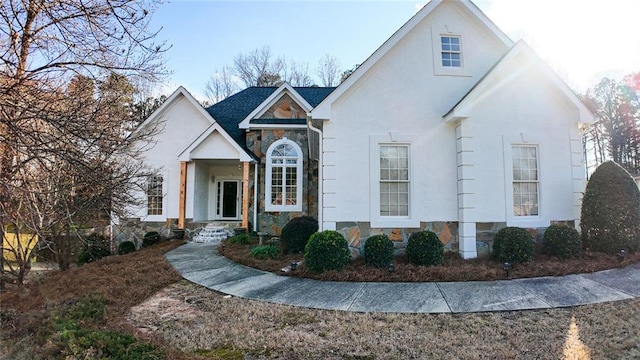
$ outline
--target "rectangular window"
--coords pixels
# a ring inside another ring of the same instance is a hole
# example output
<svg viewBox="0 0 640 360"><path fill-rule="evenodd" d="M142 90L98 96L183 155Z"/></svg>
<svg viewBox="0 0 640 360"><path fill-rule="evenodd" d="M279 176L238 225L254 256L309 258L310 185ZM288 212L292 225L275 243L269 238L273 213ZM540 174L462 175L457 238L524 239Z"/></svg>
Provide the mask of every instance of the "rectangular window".
<svg viewBox="0 0 640 360"><path fill-rule="evenodd" d="M380 172L379 176L380 186L380 216L409 216L409 145L380 145Z"/></svg>
<svg viewBox="0 0 640 360"><path fill-rule="evenodd" d="M459 68L462 66L461 59L461 40L459 36L441 36L441 59L443 67L454 67Z"/></svg>
<svg viewBox="0 0 640 360"><path fill-rule="evenodd" d="M147 215L163 215L163 176L149 176L147 183Z"/></svg>
<svg viewBox="0 0 640 360"><path fill-rule="evenodd" d="M535 216L539 215L539 174L537 148L536 146L512 145L513 181L513 210L515 216Z"/></svg>

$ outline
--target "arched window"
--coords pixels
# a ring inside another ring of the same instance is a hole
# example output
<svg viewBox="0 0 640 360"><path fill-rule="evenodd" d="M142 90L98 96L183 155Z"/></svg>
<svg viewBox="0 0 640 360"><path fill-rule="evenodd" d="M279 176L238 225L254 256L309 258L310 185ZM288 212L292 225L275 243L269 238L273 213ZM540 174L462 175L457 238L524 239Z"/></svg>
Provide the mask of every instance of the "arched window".
<svg viewBox="0 0 640 360"><path fill-rule="evenodd" d="M302 211L302 150L296 143L286 138L284 138L275 142L268 148L266 162L266 195L265 197L266 211Z"/></svg>

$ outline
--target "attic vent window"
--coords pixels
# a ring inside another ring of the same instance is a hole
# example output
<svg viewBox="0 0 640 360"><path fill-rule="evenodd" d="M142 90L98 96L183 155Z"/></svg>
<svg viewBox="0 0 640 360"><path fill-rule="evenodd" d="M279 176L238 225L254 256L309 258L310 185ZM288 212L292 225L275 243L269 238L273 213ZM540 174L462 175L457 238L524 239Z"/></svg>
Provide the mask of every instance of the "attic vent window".
<svg viewBox="0 0 640 360"><path fill-rule="evenodd" d="M451 36L441 36L441 50L442 66L452 68L459 68L462 66L461 61L461 40L459 36Z"/></svg>

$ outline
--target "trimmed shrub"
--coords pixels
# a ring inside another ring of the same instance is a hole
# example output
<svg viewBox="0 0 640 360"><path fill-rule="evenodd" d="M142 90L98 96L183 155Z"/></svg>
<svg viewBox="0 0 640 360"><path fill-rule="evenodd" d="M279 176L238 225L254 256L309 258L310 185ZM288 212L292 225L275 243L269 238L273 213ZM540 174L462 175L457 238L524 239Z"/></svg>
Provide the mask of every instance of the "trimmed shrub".
<svg viewBox="0 0 640 360"><path fill-rule="evenodd" d="M306 266L313 272L322 272L326 270L341 270L350 262L350 254L347 241L340 233L330 230L316 233L311 236L305 248L304 258Z"/></svg>
<svg viewBox="0 0 640 360"><path fill-rule="evenodd" d="M579 233L575 228L561 224L553 224L547 228L544 234L543 241L544 249L545 253L555 256L562 259L566 259L580 256L582 251L582 241Z"/></svg>
<svg viewBox="0 0 640 360"><path fill-rule="evenodd" d="M258 246L252 249L250 253L254 257L258 259L262 259L273 258L277 257L279 252L277 247L274 246L268 245L261 245L263 246Z"/></svg>
<svg viewBox="0 0 640 360"><path fill-rule="evenodd" d="M83 245L78 254L77 259L77 264L81 265L95 261L103 257L110 256L111 254L108 242L105 237L101 235L96 233L91 233L85 240Z"/></svg>
<svg viewBox="0 0 640 360"><path fill-rule="evenodd" d="M493 251L492 255L494 259L503 262L508 262L514 264L528 261L533 257L534 249L534 242L532 237L526 229L515 227L505 227L496 233L493 244Z"/></svg>
<svg viewBox="0 0 640 360"><path fill-rule="evenodd" d="M318 220L310 216L301 216L292 219L285 225L281 232L280 239L281 237L281 245L284 253L299 253L303 252L308 241L311 236L319 230Z"/></svg>
<svg viewBox="0 0 640 360"><path fill-rule="evenodd" d="M123 241L118 247L118 254L122 255L134 252L136 251L136 247L134 243L131 241Z"/></svg>
<svg viewBox="0 0 640 360"><path fill-rule="evenodd" d="M155 244L160 242L161 238L159 233L155 231L145 233L143 238L142 247L147 247Z"/></svg>
<svg viewBox="0 0 640 360"><path fill-rule="evenodd" d="M237 234L239 235L234 235L234 236L228 239L228 242L232 244L241 244L245 245L250 243L251 242L251 238L246 234Z"/></svg>
<svg viewBox="0 0 640 360"><path fill-rule="evenodd" d="M582 242L584 247L594 251L615 254L619 253L622 248L632 252L640 250L640 192L636 183L629 173L616 163L609 161L600 165L591 176L586 188L582 203L581 218Z"/></svg>
<svg viewBox="0 0 640 360"><path fill-rule="evenodd" d="M388 266L393 260L393 252L394 248L393 243L386 235L376 235L368 238L365 243L364 248L365 263L368 265L383 268Z"/></svg>
<svg viewBox="0 0 640 360"><path fill-rule="evenodd" d="M429 230L412 233L408 240L406 251L408 260L411 264L418 265L425 265L429 266L442 264L444 261L444 246L436 234Z"/></svg>

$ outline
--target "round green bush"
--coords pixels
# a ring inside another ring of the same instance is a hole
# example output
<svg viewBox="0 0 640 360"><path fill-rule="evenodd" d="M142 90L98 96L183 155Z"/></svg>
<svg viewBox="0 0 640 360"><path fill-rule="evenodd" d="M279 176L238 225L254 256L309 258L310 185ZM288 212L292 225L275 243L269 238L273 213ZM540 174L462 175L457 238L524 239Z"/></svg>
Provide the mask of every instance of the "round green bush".
<svg viewBox="0 0 640 360"><path fill-rule="evenodd" d="M277 247L269 245L261 245L263 246L258 246L252 249L250 253L254 257L258 259L262 259L273 258L277 257L279 252Z"/></svg>
<svg viewBox="0 0 640 360"><path fill-rule="evenodd" d="M284 253L299 253L303 252L310 237L317 232L319 227L317 219L310 216L301 216L292 219L285 225L281 232L280 239L281 237L281 245Z"/></svg>
<svg viewBox="0 0 640 360"><path fill-rule="evenodd" d="M131 241L123 241L118 247L118 254L122 255L134 252L136 251L136 247L134 243Z"/></svg>
<svg viewBox="0 0 640 360"><path fill-rule="evenodd" d="M582 241L580 235L576 229L567 225L557 224L553 224L546 229L543 238L544 251L548 254L555 256L562 259L566 259L574 257L580 257L582 250Z"/></svg>
<svg viewBox="0 0 640 360"><path fill-rule="evenodd" d="M444 261L444 246L436 234L429 230L412 233L408 240L406 251L408 260L411 264L418 265L427 265L429 266L442 264Z"/></svg>
<svg viewBox="0 0 640 360"><path fill-rule="evenodd" d="M111 255L108 242L105 237L101 235L96 233L91 233L84 241L83 245L80 250L77 257L77 264L82 265L86 263L92 262L101 258Z"/></svg>
<svg viewBox="0 0 640 360"><path fill-rule="evenodd" d="M393 260L393 252L394 248L393 243L386 235L375 235L370 237L365 241L364 250L364 256L366 265L382 268L386 268Z"/></svg>
<svg viewBox="0 0 640 360"><path fill-rule="evenodd" d="M143 238L142 247L147 247L155 244L160 242L161 238L159 233L155 231L146 232Z"/></svg>
<svg viewBox="0 0 640 360"><path fill-rule="evenodd" d="M316 233L311 236L305 248L304 258L306 266L313 272L322 272L326 270L341 270L350 262L350 253L346 239L338 232L330 230Z"/></svg>
<svg viewBox="0 0 640 360"><path fill-rule="evenodd" d="M602 252L610 254L618 254L622 248L632 252L640 250L640 192L636 183L629 173L616 163L609 161L600 165L592 175L587 184L582 204L581 217L582 242L584 247L592 251Z"/></svg>
<svg viewBox="0 0 640 360"><path fill-rule="evenodd" d="M533 257L534 249L534 243L531 234L525 229L517 227L505 227L497 232L494 239L492 256L496 260L503 262L508 262L514 264L528 261Z"/></svg>

